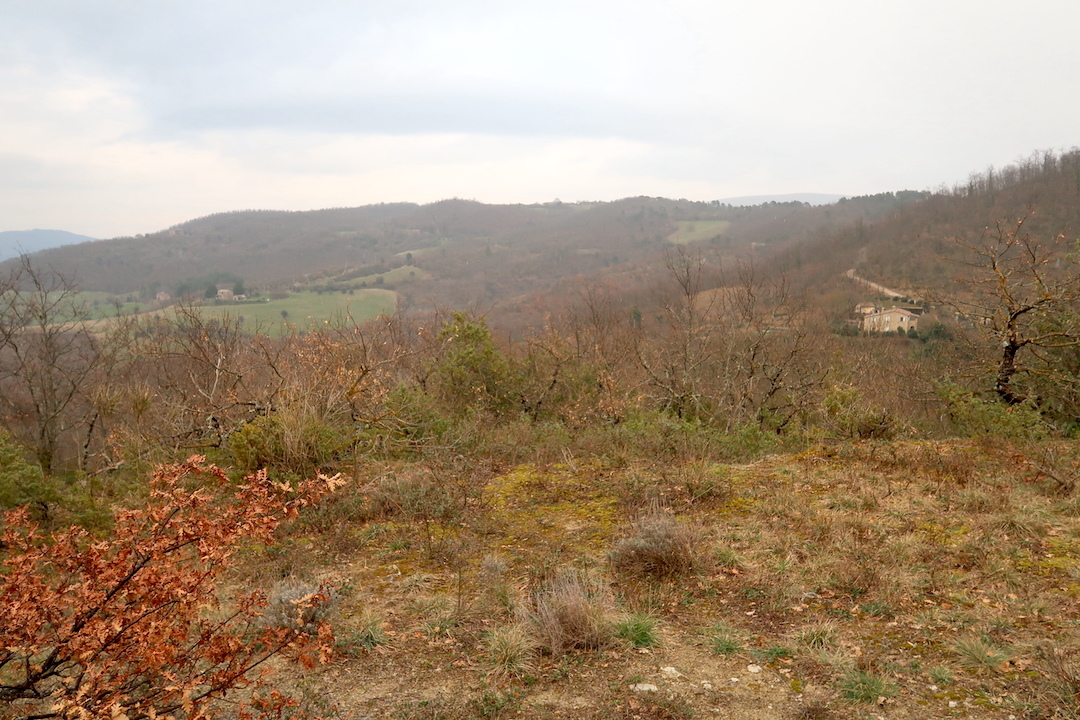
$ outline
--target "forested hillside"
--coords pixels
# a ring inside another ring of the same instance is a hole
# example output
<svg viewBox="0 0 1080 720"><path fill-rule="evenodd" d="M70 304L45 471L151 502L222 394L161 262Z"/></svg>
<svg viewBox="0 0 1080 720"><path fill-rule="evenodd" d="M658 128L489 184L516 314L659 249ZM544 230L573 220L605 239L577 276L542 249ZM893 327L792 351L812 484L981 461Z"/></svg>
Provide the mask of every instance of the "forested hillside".
<svg viewBox="0 0 1080 720"><path fill-rule="evenodd" d="M735 253L756 246L759 255L804 239L810 232L877 217L913 198L888 195L822 208L796 203L741 207L637 197L609 203L550 203L542 205L492 206L465 200L449 200L429 205L396 204L303 212L245 211L215 215L142 236L89 243L41 252L35 259L66 275L77 274L82 289L120 294L165 290L175 294L185 283L217 273L232 273L251 286L282 287L314 277L328 283L381 273L410 261L435 275L429 294L441 303L467 303L469 295L501 300L524 289L539 290L561 277L595 273L612 265L631 264L653 256L671 238L679 242L680 223L706 222L698 241L708 241Z"/></svg>
<svg viewBox="0 0 1080 720"><path fill-rule="evenodd" d="M994 232L997 224L1011 225L1023 217L1026 232L1047 242L1063 234L1070 242L1080 235L1080 152L1037 154L1013 166L972 174L967 182L940 191L871 222L856 222L836 232L823 230L809 242L790 247L778 255L776 263L803 287L826 284L827 279L854 267L866 278L911 289L948 288L956 277L965 273L958 264L966 260L965 244L975 243Z"/></svg>

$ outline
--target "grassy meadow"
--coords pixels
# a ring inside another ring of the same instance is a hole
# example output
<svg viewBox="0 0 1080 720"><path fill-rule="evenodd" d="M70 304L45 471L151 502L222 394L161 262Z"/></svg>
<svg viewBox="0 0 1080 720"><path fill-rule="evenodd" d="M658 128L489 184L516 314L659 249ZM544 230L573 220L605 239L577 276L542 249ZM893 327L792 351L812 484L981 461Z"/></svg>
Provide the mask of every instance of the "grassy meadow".
<svg viewBox="0 0 1080 720"><path fill-rule="evenodd" d="M270 334L279 334L285 326L293 326L302 330L314 324L320 324L338 317L351 317L357 321L367 320L395 310L397 295L394 291L382 289L357 290L353 293L311 292L293 293L283 299L270 299L264 302L249 302L219 305L209 304L201 308L202 314L208 318L229 316L243 318L244 327L253 331L257 328Z"/></svg>
<svg viewBox="0 0 1080 720"><path fill-rule="evenodd" d="M672 244L687 244L696 242L707 241L724 233L732 223L730 221L722 220L702 220L698 221L678 221L678 229L666 238Z"/></svg>

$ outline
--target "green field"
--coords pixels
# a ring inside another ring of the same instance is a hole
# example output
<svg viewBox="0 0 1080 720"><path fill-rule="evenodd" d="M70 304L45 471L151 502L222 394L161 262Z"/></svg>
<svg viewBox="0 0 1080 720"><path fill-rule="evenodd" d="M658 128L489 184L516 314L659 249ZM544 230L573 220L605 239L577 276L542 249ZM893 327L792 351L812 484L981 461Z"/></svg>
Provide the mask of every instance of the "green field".
<svg viewBox="0 0 1080 720"><path fill-rule="evenodd" d="M365 283L369 287L376 286L379 277L383 278L382 284L387 285L396 285L423 280L430 278L431 276L428 272L412 266L402 266L384 273L356 278L352 282L358 284Z"/></svg>
<svg viewBox="0 0 1080 720"><path fill-rule="evenodd" d="M151 301L136 300L138 293L134 293L115 295L110 293L93 291L79 291L72 296L72 303L76 306L83 306L87 310L89 319L101 319L117 316L117 302L119 302L119 315L125 315L138 314L158 305Z"/></svg>
<svg viewBox="0 0 1080 720"><path fill-rule="evenodd" d="M245 329L279 336L285 328L292 327L301 330L341 317L349 317L359 322L377 317L381 314L394 312L398 295L393 291L381 289L357 290L354 294L325 292L321 294L313 292L295 293L286 298L266 301L203 306L201 310L205 317L242 317Z"/></svg>
<svg viewBox="0 0 1080 720"><path fill-rule="evenodd" d="M298 282L293 284L292 288L316 288L334 284L340 287L351 287L357 290L364 288L373 288L377 289L383 286L389 287L431 279L431 274L426 271L414 266L405 265L380 273L354 277L347 273L334 277L319 276L302 283Z"/></svg>
<svg viewBox="0 0 1080 720"><path fill-rule="evenodd" d="M432 253L448 243L452 242L453 238L449 237L438 237L438 245L424 247L395 253L395 257L401 257L403 258L410 254L411 254L415 257Z"/></svg>
<svg viewBox="0 0 1080 720"><path fill-rule="evenodd" d="M678 221L678 229L666 238L672 244L685 244L709 240L722 234L727 230L731 223L724 220L702 220L698 221Z"/></svg>

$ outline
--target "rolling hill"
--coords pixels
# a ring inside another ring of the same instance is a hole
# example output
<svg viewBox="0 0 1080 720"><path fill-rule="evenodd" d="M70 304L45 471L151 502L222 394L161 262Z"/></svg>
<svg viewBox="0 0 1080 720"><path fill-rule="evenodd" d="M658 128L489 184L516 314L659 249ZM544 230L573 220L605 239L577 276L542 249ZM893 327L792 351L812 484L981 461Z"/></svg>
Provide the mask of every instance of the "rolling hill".
<svg viewBox="0 0 1080 720"><path fill-rule="evenodd" d="M41 250L34 258L64 273L77 276L81 289L151 301L160 290L171 294L198 293L216 282L238 282L262 292L358 290L375 287L400 291L403 306L474 306L489 309L537 296L575 278L607 279L622 286L641 284L673 242L699 244L718 257L767 257L792 244L807 241L823 230L839 230L858 220L870 221L920 197L885 194L817 208L801 202L771 203L748 207L643 197L600 203L548 203L540 205L490 205L455 199L424 205L404 203L300 212L238 211L200 218L154 233Z"/></svg>

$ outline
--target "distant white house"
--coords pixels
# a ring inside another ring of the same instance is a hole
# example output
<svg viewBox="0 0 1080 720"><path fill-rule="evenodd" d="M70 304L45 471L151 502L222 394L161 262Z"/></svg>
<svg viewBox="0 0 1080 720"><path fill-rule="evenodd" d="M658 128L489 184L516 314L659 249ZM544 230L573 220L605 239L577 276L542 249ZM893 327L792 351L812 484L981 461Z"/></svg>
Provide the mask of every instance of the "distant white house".
<svg viewBox="0 0 1080 720"><path fill-rule="evenodd" d="M234 292L230 289L217 289L217 299L220 300L230 301L234 300Z"/></svg>
<svg viewBox="0 0 1080 720"><path fill-rule="evenodd" d="M919 316L908 310L900 308L892 308L884 310L875 311L862 316L861 329L865 332L889 332L917 330Z"/></svg>
<svg viewBox="0 0 1080 720"><path fill-rule="evenodd" d="M160 291L156 293L156 300L160 302L166 302L171 300L171 296L168 292L164 291Z"/></svg>

